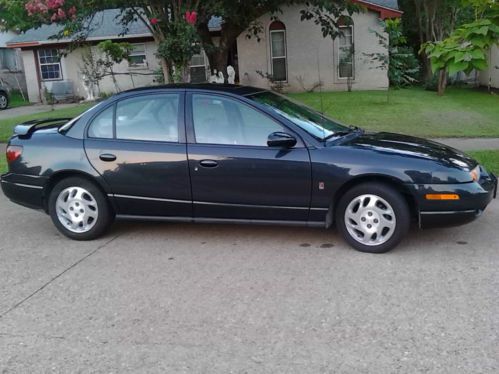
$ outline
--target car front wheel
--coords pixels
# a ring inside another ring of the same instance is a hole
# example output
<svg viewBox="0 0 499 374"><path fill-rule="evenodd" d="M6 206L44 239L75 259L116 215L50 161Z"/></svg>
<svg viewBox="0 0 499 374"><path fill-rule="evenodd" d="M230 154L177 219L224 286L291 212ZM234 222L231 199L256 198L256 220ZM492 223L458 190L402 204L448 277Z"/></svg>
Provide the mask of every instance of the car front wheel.
<svg viewBox="0 0 499 374"><path fill-rule="evenodd" d="M366 183L354 187L345 193L340 200L336 212L336 220L338 228L342 235L349 244L359 251L373 253L384 253L396 247L407 233L410 225L410 211L404 196L389 185L378 183Z"/></svg>
<svg viewBox="0 0 499 374"><path fill-rule="evenodd" d="M61 233L70 238L76 240L90 240L95 239L102 235L109 227L113 219L113 215L106 198L99 188L89 181L85 179L76 177L72 177L63 180L56 184L50 195L49 202L49 212L54 224Z"/></svg>
<svg viewBox="0 0 499 374"><path fill-rule="evenodd" d="M0 110L2 110L7 109L9 102L7 94L3 92L0 92Z"/></svg>

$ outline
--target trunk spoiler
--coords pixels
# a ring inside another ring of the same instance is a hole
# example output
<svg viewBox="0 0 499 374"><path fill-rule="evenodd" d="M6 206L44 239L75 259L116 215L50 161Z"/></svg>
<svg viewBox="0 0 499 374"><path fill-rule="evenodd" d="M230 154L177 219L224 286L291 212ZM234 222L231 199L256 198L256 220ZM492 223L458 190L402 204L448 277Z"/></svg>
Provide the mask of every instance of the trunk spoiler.
<svg viewBox="0 0 499 374"><path fill-rule="evenodd" d="M14 134L19 136L21 138L26 138L31 136L37 129L44 128L52 128L60 126L66 123L73 118L55 118L53 119L35 120L29 121L16 125L14 129Z"/></svg>

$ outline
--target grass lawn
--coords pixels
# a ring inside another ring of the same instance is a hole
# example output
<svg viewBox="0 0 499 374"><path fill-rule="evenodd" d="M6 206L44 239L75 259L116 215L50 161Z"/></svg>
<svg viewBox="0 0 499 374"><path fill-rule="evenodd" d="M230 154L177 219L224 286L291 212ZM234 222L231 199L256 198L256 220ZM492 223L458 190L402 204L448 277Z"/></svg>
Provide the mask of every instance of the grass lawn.
<svg viewBox="0 0 499 374"><path fill-rule="evenodd" d="M74 117L78 115L92 106L92 104L82 104L75 107L60 109L52 111L22 116L7 119L0 119L0 142L6 142L12 134L14 126L18 124L26 121L35 119L54 118L59 118Z"/></svg>
<svg viewBox="0 0 499 374"><path fill-rule="evenodd" d="M347 124L359 126L369 130L378 131L389 131L424 137L499 137L499 95L491 95L487 93L467 88L449 88L443 97L437 96L435 92L427 91L421 88L412 88L390 91L390 101L387 103L387 93L383 91L323 92L323 107L326 114ZM292 94L291 97L320 110L321 106L320 93L308 93Z"/></svg>
<svg viewBox="0 0 499 374"><path fill-rule="evenodd" d="M0 154L0 174L5 173L7 170L7 166L6 162L5 153L1 153L3 154Z"/></svg>
<svg viewBox="0 0 499 374"><path fill-rule="evenodd" d="M487 150L483 151L477 151L469 152L471 156L472 156L483 164L487 170L487 171L492 172L497 175L499 175L499 150Z"/></svg>
<svg viewBox="0 0 499 374"><path fill-rule="evenodd" d="M31 105L29 101L24 101L21 94L18 92L15 91L11 93L9 97L9 108L13 108L22 106Z"/></svg>

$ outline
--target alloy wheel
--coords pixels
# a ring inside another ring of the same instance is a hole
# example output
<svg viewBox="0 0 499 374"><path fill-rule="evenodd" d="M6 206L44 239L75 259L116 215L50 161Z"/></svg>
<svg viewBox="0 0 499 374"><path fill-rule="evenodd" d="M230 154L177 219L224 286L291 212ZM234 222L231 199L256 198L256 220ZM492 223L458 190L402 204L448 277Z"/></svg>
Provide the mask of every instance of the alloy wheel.
<svg viewBox="0 0 499 374"><path fill-rule="evenodd" d="M85 189L80 187L69 187L60 192L56 201L56 212L59 220L65 228L74 233L85 233L91 230L95 225L97 221L99 212L97 203L93 195Z"/></svg>
<svg viewBox="0 0 499 374"><path fill-rule="evenodd" d="M353 239L362 244L369 246L377 246L386 243L394 234L397 222L393 208L387 201L380 197L372 194L365 194L355 198L350 202L345 211L344 219L347 230Z"/></svg>

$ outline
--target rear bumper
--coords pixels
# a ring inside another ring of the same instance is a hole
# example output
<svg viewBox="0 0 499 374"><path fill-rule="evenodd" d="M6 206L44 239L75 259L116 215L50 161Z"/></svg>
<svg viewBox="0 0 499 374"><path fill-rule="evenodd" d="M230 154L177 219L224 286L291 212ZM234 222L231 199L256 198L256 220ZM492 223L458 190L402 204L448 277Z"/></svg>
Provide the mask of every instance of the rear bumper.
<svg viewBox="0 0 499 374"><path fill-rule="evenodd" d="M498 182L496 177L491 174L478 183L450 184L426 185L420 185L414 186L419 208L419 223L421 228L456 226L468 223L480 217L490 203L497 195ZM425 194L434 194L449 193L460 195L460 199L455 201L430 201L425 199Z"/></svg>
<svg viewBox="0 0 499 374"><path fill-rule="evenodd" d="M26 207L34 209L44 209L44 196L43 191L44 187L43 185L44 179L25 176L9 173L1 176L0 182L3 192L7 198L13 202Z"/></svg>

